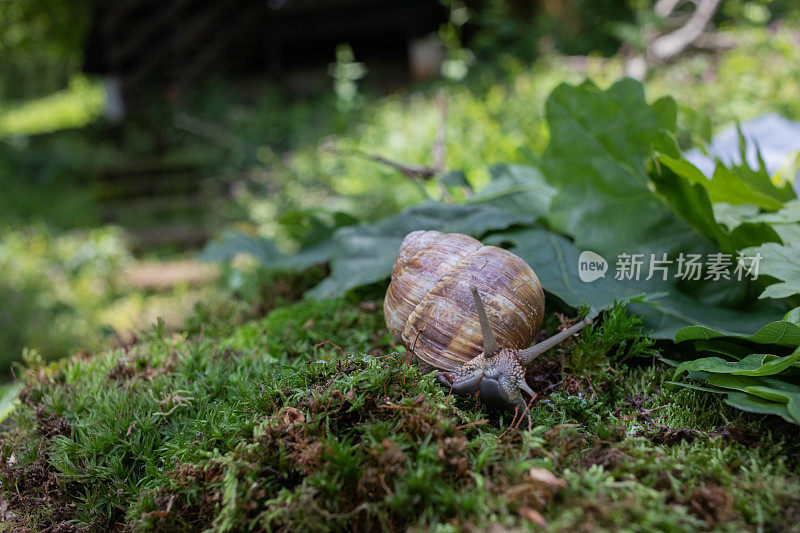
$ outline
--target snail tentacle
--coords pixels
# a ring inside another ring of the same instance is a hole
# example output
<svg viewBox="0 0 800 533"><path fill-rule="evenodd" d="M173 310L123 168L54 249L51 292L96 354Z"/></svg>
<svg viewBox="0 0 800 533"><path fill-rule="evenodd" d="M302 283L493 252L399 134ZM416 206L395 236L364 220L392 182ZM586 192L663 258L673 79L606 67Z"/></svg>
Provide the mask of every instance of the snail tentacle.
<svg viewBox="0 0 800 533"><path fill-rule="evenodd" d="M483 340L483 346L484 356L488 358L497 354L500 350L489 321L481 298L475 285L470 287L475 303L480 323Z"/></svg>
<svg viewBox="0 0 800 533"><path fill-rule="evenodd" d="M581 330L593 322L589 317L561 332L531 347L524 350L520 350L517 354L517 359L521 365L525 366L532 362L535 358L544 353L551 348L563 342L567 339Z"/></svg>

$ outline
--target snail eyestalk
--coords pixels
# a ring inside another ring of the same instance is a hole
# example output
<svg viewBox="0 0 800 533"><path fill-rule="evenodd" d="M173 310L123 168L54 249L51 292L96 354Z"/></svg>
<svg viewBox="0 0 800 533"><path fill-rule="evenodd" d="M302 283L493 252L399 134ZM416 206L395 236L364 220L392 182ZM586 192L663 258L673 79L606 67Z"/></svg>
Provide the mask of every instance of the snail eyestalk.
<svg viewBox="0 0 800 533"><path fill-rule="evenodd" d="M486 313L483 303L477 290L477 287L473 285L470 289L473 295L480 323L483 340L483 348L485 357L491 357L501 351L496 340Z"/></svg>
<svg viewBox="0 0 800 533"><path fill-rule="evenodd" d="M527 365L537 357L556 345L560 344L573 335L577 333L592 322L588 317L580 322L557 334L552 336L545 340L531 347L524 350L520 350L517 354L517 359L523 366Z"/></svg>

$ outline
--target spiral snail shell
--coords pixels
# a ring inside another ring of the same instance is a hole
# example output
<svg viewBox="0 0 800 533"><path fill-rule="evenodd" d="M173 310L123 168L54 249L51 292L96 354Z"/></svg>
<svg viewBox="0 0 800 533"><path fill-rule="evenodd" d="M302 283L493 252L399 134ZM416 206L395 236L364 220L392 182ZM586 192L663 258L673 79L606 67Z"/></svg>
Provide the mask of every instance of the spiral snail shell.
<svg viewBox="0 0 800 533"><path fill-rule="evenodd" d="M591 322L587 319L528 349L540 326L544 312L544 293L536 275L526 262L507 250L482 244L470 236L455 233L447 234L437 231L414 231L404 238L392 271L392 278L384 302L384 313L387 327L394 338L411 349L423 372L438 369L437 380L459 394L479 394L486 402L518 408L526 406L520 391L536 396L524 380L524 366L545 351L566 339Z"/></svg>
<svg viewBox="0 0 800 533"><path fill-rule="evenodd" d="M384 314L389 331L397 341L409 347L413 342L414 354L421 362L441 370L455 370L483 352L481 329L470 287L474 285L482 297L493 332L500 346L525 349L532 342L541 324L544 311L544 294L537 276L527 263L509 251L491 246L484 246L477 240L467 235L434 231L415 231L405 237L392 271L392 279L384 301Z"/></svg>

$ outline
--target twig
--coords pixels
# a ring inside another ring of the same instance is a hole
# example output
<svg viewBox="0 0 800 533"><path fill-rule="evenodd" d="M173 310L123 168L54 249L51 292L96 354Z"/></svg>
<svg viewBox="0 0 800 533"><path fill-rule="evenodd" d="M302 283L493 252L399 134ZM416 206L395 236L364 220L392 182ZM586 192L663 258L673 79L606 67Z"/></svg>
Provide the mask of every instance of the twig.
<svg viewBox="0 0 800 533"><path fill-rule="evenodd" d="M509 425L496 439L501 440L503 437L514 424L514 423L517 419L517 417L520 413L519 412L519 405L518 403L515 407L514 415ZM521 420L521 415L520 418Z"/></svg>
<svg viewBox="0 0 800 533"><path fill-rule="evenodd" d="M417 180L428 181L444 172L446 163L446 144L447 100L444 92L440 91L437 95L436 101L439 112L439 122L434 143L431 149L433 162L433 166L415 165L393 160L380 155L353 148L345 149L330 145L321 147L323 151L336 155L353 156L372 161L388 166L396 170L416 185L426 199L431 199L429 195L422 184ZM452 198L444 186L440 184L442 198L447 202L452 202Z"/></svg>
<svg viewBox="0 0 800 533"><path fill-rule="evenodd" d="M439 122L435 139L432 149L433 167L432 167L436 174L442 173L445 169L446 151L446 146L445 142L447 115L448 109L447 100L444 92L440 90L437 94L436 98L436 102L439 113Z"/></svg>
<svg viewBox="0 0 800 533"><path fill-rule="evenodd" d="M382 409L387 409L406 410L410 410L414 408L410 406L408 406L391 404L388 404L379 406Z"/></svg>
<svg viewBox="0 0 800 533"><path fill-rule="evenodd" d="M672 32L654 39L648 48L648 54L653 62L669 59L677 55L701 36L704 29L714 16L721 0L699 0L696 5L695 11L683 26Z"/></svg>
<svg viewBox="0 0 800 533"><path fill-rule="evenodd" d="M340 352L343 359L345 356L343 350L340 346L333 342L328 340L325 340L315 345L315 349L320 347L326 344L330 344L334 346L339 349Z"/></svg>
<svg viewBox="0 0 800 533"><path fill-rule="evenodd" d="M203 137L211 141L220 146L236 151L240 151L244 153L250 153L255 149L252 145L240 137L223 128L217 124L209 122L186 113L182 112L176 115L174 122L176 127L198 136Z"/></svg>
<svg viewBox="0 0 800 533"><path fill-rule="evenodd" d="M484 425L490 421L487 419L483 419L481 420L472 422L465 424L460 425L455 428L457 430L462 430L466 428L480 425Z"/></svg>
<svg viewBox="0 0 800 533"><path fill-rule="evenodd" d="M337 155L348 155L370 160L389 166L400 172L406 177L410 179L415 177L424 180L430 180L436 173L436 169L428 166L413 165L395 161L377 154L368 153L358 149L343 149L331 146L324 146L322 150Z"/></svg>
<svg viewBox="0 0 800 533"><path fill-rule="evenodd" d="M411 364L411 362L415 356L415 349L417 340L421 333L422 333L423 329L420 329L417 334L413 342L410 347L411 352L409 357L406 360L404 367L403 379L402 383L405 387L406 375L407 371Z"/></svg>
<svg viewBox="0 0 800 533"><path fill-rule="evenodd" d="M448 103L444 92L441 89L437 94L436 101L439 112L439 123L433 147L432 146L433 169L435 169L437 175L443 174L446 167L446 144L445 140L448 109ZM452 203L453 199L446 187L443 183L439 182L440 192L445 203Z"/></svg>
<svg viewBox="0 0 800 533"><path fill-rule="evenodd" d="M673 12L682 0L658 0L654 7L654 11L658 16L662 17L666 17Z"/></svg>

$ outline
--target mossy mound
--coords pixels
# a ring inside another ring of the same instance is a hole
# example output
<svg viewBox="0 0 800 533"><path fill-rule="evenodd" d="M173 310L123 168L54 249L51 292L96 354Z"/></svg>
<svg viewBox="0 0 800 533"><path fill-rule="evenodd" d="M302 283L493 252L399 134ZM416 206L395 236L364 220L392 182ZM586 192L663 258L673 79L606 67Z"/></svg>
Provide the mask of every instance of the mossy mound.
<svg viewBox="0 0 800 533"><path fill-rule="evenodd" d="M511 427L513 413L489 410L471 400L452 397L393 348L376 303L341 300L299 303L277 309L263 319L245 324L224 337L166 335L157 327L133 347L69 359L55 367L29 371L20 406L4 429L1 472L3 528L59 531L82 530L458 530L493 527L535 529L547 522L551 530L791 530L800 514L796 429L779 420L740 413L701 392L667 387L669 368L650 360L625 367L618 346L643 346L618 313L562 351L539 360L528 376L540 395L532 410L535 429Z"/></svg>

